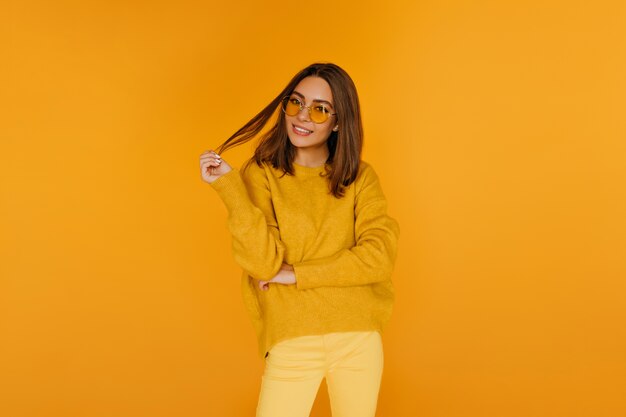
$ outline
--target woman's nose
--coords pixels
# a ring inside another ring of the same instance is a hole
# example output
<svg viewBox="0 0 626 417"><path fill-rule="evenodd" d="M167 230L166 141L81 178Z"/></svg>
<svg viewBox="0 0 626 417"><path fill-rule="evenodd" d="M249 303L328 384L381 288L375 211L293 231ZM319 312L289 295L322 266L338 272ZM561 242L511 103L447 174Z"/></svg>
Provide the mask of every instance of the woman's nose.
<svg viewBox="0 0 626 417"><path fill-rule="evenodd" d="M302 121L309 121L309 116L310 118L308 107L303 107L298 114L297 118Z"/></svg>

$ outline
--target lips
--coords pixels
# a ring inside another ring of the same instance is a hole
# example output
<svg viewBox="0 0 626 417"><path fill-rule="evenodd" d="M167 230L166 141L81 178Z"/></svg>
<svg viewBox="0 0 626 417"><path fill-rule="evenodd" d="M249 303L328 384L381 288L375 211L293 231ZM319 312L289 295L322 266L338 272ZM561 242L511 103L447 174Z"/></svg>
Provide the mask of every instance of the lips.
<svg viewBox="0 0 626 417"><path fill-rule="evenodd" d="M309 135L313 132L310 130L306 129L301 126L300 126L293 124L292 123L293 128L292 129L294 133L305 136Z"/></svg>

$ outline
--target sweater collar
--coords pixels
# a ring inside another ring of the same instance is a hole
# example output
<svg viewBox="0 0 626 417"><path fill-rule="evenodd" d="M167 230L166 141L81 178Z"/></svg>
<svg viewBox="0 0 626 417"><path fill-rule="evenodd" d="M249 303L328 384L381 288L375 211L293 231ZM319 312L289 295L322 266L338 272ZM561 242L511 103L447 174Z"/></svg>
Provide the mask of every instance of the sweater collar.
<svg viewBox="0 0 626 417"><path fill-rule="evenodd" d="M311 167L303 166L295 163L295 162L291 162L294 169L295 174L298 175L319 175L319 173L323 173L325 170L325 165L323 165L316 167Z"/></svg>

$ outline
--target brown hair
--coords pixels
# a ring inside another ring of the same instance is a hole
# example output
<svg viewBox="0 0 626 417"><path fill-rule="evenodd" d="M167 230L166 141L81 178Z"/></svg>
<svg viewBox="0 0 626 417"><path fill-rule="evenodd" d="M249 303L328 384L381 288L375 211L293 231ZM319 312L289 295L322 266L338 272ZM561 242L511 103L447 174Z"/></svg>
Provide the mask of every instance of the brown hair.
<svg viewBox="0 0 626 417"><path fill-rule="evenodd" d="M309 76L322 77L330 86L334 101L334 110L337 114L338 131L332 131L327 140L329 152L324 176L328 178L329 190L337 199L343 196L346 188L356 179L359 168L363 143L363 131L359 101L355 85L349 75L340 67L331 63L313 63L296 74L282 91L260 112L218 147L217 153L221 154L228 149L246 143L259 133L278 109L278 120L261 138L253 156L244 165L243 170L254 160L259 167L264 162L270 163L273 167L282 169L285 174L294 175L292 163L295 156L295 149L289 139L285 124L285 116L280 107L284 96L290 95L301 80Z"/></svg>

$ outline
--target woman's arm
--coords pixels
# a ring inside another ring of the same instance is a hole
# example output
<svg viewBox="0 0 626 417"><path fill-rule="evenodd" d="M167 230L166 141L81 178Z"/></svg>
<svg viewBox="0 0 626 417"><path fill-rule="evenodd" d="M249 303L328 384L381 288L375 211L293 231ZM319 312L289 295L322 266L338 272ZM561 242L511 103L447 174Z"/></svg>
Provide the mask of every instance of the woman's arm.
<svg viewBox="0 0 626 417"><path fill-rule="evenodd" d="M252 166L243 172L234 168L210 183L223 201L228 211L228 227L232 236L232 247L235 260L240 266L254 278L261 280L269 280L275 276L280 269L283 262L285 247L280 238L278 226L273 211L269 186L263 170L257 166Z"/></svg>
<svg viewBox="0 0 626 417"><path fill-rule="evenodd" d="M345 249L327 257L308 260L299 263L293 264L297 289L301 290L323 286L345 286L364 285L390 280L396 259L399 234L399 223L387 214L387 202L382 190L378 177L372 167L368 165L364 169L356 196L355 211L355 227L356 245L349 249Z"/></svg>

